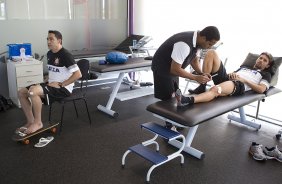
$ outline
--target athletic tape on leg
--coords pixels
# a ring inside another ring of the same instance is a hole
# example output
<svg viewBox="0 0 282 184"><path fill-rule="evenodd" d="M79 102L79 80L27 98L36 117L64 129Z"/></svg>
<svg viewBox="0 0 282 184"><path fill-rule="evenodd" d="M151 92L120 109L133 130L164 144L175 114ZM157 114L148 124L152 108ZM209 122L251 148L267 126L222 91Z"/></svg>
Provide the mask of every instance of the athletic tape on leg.
<svg viewBox="0 0 282 184"><path fill-rule="evenodd" d="M217 86L217 90L218 94L221 94L222 93L222 89L219 85L215 85Z"/></svg>

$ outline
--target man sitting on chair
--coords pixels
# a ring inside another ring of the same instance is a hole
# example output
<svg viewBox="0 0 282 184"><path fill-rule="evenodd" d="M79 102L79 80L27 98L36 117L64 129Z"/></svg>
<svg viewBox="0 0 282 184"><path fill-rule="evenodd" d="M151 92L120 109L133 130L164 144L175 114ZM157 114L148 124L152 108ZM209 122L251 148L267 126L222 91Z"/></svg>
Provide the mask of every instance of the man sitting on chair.
<svg viewBox="0 0 282 184"><path fill-rule="evenodd" d="M229 77L225 81L210 88L210 90L194 96L186 97L182 95L180 90L176 88L176 95L179 106L184 106L202 102L208 102L214 99L219 96L238 96L243 94L247 91L252 90L258 93L263 93L269 89L270 85L271 78L271 74L268 68L272 66L273 62L273 58L272 55L266 52L262 52L259 56L256 61L256 62L252 68L245 67L241 67L236 71L227 75ZM212 60L214 64L219 62L216 52L211 50L207 54L206 59Z"/></svg>
<svg viewBox="0 0 282 184"><path fill-rule="evenodd" d="M48 33L47 42L49 50L47 54L49 79L47 83L37 84L29 86L25 88L21 88L18 92L21 105L27 121L25 125L17 129L16 132L20 131L25 134L29 134L34 132L42 128L43 126L41 118L42 102L42 98L47 94L52 97L63 98L68 96L72 93L74 82L82 76L79 68L75 62L73 57L62 45L62 34L58 31L49 31Z"/></svg>

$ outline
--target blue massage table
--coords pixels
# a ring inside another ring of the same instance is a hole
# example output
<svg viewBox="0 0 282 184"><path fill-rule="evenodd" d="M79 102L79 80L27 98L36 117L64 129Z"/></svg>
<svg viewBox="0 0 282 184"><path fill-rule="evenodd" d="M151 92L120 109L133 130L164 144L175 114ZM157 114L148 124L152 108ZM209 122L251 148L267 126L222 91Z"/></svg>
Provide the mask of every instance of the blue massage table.
<svg viewBox="0 0 282 184"><path fill-rule="evenodd" d="M159 101L147 106L147 110L152 113L157 117L176 126L180 127L189 128L189 130L186 136L185 143L184 151L193 156L200 159L204 158L204 153L190 146L198 128L199 124L233 110L239 108L240 118L232 115L228 115L228 119L250 126L256 129L260 129L261 125L255 122L247 120L243 107L248 104L258 101L264 100L268 96L281 92L278 88L271 87L266 94L260 94L250 91L241 96L223 97L219 97L211 102L195 104L190 106L184 107L177 107L175 98L167 101ZM177 140L172 140L168 143L178 148L182 148L183 143Z"/></svg>
<svg viewBox="0 0 282 184"><path fill-rule="evenodd" d="M92 72L98 75L98 76L104 74L118 74L118 78L116 83L111 93L106 106L100 105L97 106L98 109L103 112L111 116L116 117L119 115L118 112L112 110L111 108L115 99L118 95L122 96L122 94L117 94L123 79L127 73L131 72L142 71L148 71L151 69L151 65L152 61L150 60L146 60L143 58L129 58L127 62L123 64L109 64L101 65L100 66L98 62L92 62L90 68L90 72ZM144 87L146 88L135 89L137 90L132 90L131 94L127 93L126 94L127 98L125 99L124 97L124 100L130 99L135 97L135 98L147 95L153 94L153 88L149 87ZM132 96L129 99L128 96Z"/></svg>

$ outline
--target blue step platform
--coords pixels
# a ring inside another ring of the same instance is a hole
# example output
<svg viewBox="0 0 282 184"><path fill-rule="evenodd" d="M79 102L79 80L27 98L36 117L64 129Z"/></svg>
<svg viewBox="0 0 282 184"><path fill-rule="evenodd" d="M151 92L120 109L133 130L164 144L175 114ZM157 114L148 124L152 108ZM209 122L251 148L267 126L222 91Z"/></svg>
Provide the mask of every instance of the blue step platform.
<svg viewBox="0 0 282 184"><path fill-rule="evenodd" d="M180 153L183 151L185 143L185 137L181 134L172 130L165 128L165 127L158 124L152 122L148 122L141 125L141 128L147 130L151 132L156 135L151 139L146 141L145 141L140 144L138 144L129 148L123 155L122 160L122 166L124 169L125 165L125 160L128 154L132 152L151 162L153 164L147 173L146 180L148 183L150 180L150 176L153 170L157 167L177 157L181 157L181 164L185 163L184 162L184 158L182 154ZM173 153L167 156L165 156L157 152L158 150L159 152L159 145L156 141L158 136L160 136L170 141L180 138L183 140L181 144L180 149ZM153 144L156 146L156 150L151 149L146 146L151 145Z"/></svg>
<svg viewBox="0 0 282 184"><path fill-rule="evenodd" d="M170 139L169 140L179 136L180 135L179 133L169 129L165 128L165 127L158 124L151 122L147 122L149 123L145 123L141 125L141 127L146 129L156 134L157 134L166 139Z"/></svg>
<svg viewBox="0 0 282 184"><path fill-rule="evenodd" d="M130 150L138 155L151 162L154 164L158 164L168 159L167 156L162 155L155 151L150 149L145 146L141 145L143 144L140 144L133 146L128 149Z"/></svg>

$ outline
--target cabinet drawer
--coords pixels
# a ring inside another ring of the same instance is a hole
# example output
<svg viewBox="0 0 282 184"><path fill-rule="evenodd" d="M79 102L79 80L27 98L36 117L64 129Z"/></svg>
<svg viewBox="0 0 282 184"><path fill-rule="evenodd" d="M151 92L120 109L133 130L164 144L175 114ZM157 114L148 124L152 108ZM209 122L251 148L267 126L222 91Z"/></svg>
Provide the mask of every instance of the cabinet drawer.
<svg viewBox="0 0 282 184"><path fill-rule="evenodd" d="M43 76L41 75L35 75L37 76L33 76L21 77L17 78L17 82L18 88L20 88L28 86L34 84L42 83L43 81Z"/></svg>
<svg viewBox="0 0 282 184"><path fill-rule="evenodd" d="M36 65L21 66L17 66L16 69L16 77L26 76L37 75L41 75L43 74L43 70L42 65L41 65L36 64Z"/></svg>

